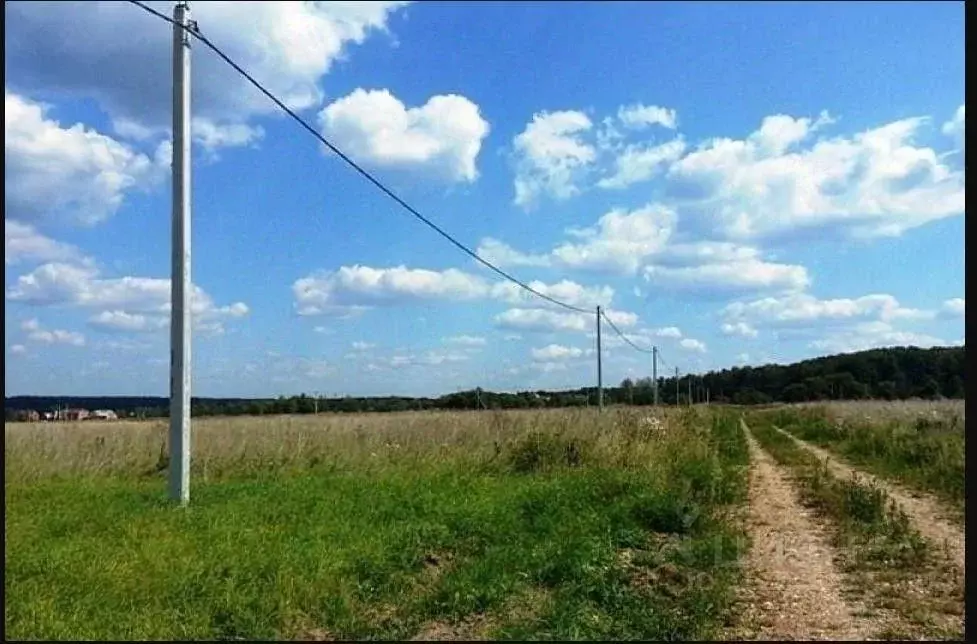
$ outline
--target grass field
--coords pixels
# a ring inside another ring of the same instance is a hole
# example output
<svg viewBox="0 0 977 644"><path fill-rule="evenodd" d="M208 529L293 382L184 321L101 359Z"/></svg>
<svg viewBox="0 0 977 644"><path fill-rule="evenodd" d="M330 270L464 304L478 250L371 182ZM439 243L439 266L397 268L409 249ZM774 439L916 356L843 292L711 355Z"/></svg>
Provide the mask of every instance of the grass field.
<svg viewBox="0 0 977 644"><path fill-rule="evenodd" d="M592 411L491 412L203 419L195 422L192 503L182 510L165 501L165 424L159 422L61 425L5 425L6 528L5 627L11 639L413 638L708 639L716 634L728 617L745 540L731 514L745 500L747 453L736 415L672 409L657 426L644 421L651 411L608 409L601 417Z"/></svg>
<svg viewBox="0 0 977 644"><path fill-rule="evenodd" d="M797 437L838 453L850 463L873 473L937 495L953 510L958 521L963 522L965 495L965 401L913 402L871 402L834 403L806 406L776 415L779 425Z"/></svg>

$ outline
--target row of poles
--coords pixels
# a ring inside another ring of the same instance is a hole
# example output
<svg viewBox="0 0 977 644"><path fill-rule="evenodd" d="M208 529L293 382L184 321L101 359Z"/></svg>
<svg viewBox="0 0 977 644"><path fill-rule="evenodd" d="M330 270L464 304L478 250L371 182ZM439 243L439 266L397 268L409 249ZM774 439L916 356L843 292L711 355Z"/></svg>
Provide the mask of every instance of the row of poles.
<svg viewBox="0 0 977 644"><path fill-rule="evenodd" d="M598 408L601 412L604 406L603 391L601 318L603 314L600 304L596 308L597 378L597 388ZM658 346L652 346L652 373L654 405L659 405L658 366ZM679 404L680 396L680 388L679 369L675 366L675 370L676 404ZM693 404L693 389L692 374L688 374L688 404ZM709 388L703 388L704 402L709 403Z"/></svg>

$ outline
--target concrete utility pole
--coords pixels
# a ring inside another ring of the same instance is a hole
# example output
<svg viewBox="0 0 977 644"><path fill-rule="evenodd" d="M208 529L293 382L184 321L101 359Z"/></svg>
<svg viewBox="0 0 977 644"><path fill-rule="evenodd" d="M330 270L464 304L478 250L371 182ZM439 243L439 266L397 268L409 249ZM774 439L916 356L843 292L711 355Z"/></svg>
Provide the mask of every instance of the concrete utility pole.
<svg viewBox="0 0 977 644"><path fill-rule="evenodd" d="M597 363L598 385L598 410L603 412L603 397L602 374L601 340L601 308L598 304L596 308L597 336Z"/></svg>
<svg viewBox="0 0 977 644"><path fill-rule="evenodd" d="M675 366L675 375L676 397L676 405L680 405L679 380L679 369Z"/></svg>
<svg viewBox="0 0 977 644"><path fill-rule="evenodd" d="M191 25L189 3L181 0L174 8L173 45L173 75L172 216L171 337L169 467L170 497L183 505L189 502L190 445L191 439L191 271L190 232L191 207L190 68L190 34L187 30Z"/></svg>
<svg viewBox="0 0 977 644"><path fill-rule="evenodd" d="M658 381L657 374L657 347L653 345L653 397L654 405L658 407L659 401Z"/></svg>

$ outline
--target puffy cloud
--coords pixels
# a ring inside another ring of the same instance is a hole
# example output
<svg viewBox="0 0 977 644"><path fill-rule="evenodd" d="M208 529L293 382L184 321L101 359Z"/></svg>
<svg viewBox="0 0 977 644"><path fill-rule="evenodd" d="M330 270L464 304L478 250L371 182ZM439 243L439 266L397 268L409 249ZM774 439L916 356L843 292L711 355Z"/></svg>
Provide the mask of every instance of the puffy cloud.
<svg viewBox="0 0 977 644"><path fill-rule="evenodd" d="M44 116L49 107L5 90L5 198L6 216L26 222L45 220L58 222L71 221L90 225L104 220L116 212L122 204L126 193L133 189L150 189L165 177L166 164L141 153L122 143L79 124L66 128Z"/></svg>
<svg viewBox="0 0 977 644"><path fill-rule="evenodd" d="M515 166L515 204L530 210L544 197L562 201L577 195L590 185L591 176L599 169L604 176L597 184L600 188L619 189L650 178L684 152L685 144L680 137L664 144L644 140L639 143L624 143L629 135L653 125L674 129L676 125L676 111L660 107L637 104L619 107L616 117L604 117L601 128L595 128L590 118L582 111L568 110L536 113L523 131L513 139Z"/></svg>
<svg viewBox="0 0 977 644"><path fill-rule="evenodd" d="M852 328L833 333L823 338L811 342L809 347L829 353L850 353L875 348L898 346L914 346L924 348L949 344L940 338L925 334L895 330L889 323L880 321L858 323Z"/></svg>
<svg viewBox="0 0 977 644"><path fill-rule="evenodd" d="M567 313L541 309L533 309L513 308L498 314L495 318L496 323L500 328L524 331L547 332L574 331L585 331L595 324L591 316L575 313Z"/></svg>
<svg viewBox="0 0 977 644"><path fill-rule="evenodd" d="M460 346L475 347L484 346L486 343L486 339L482 337L463 335L444 338L443 342Z"/></svg>
<svg viewBox="0 0 977 644"><path fill-rule="evenodd" d="M682 338L682 332L678 327L670 326L672 327L667 327L651 330L651 334L658 337L669 338Z"/></svg>
<svg viewBox="0 0 977 644"><path fill-rule="evenodd" d="M12 354L22 355L26 353L26 347L21 344L14 344L10 346L10 350Z"/></svg>
<svg viewBox="0 0 977 644"><path fill-rule="evenodd" d="M954 298L947 300L943 303L940 311L944 316L955 317L963 317L965 314L965 298Z"/></svg>
<svg viewBox="0 0 977 644"><path fill-rule="evenodd" d="M582 229L571 228L566 231L567 235L576 239L562 242L546 255L526 255L496 240L484 240L479 249L500 266L516 266L523 265L548 266L598 272L632 275L651 257L667 252L667 245L676 227L677 217L673 210L660 204L653 203L631 211L618 208L612 210L600 217L594 226Z"/></svg>
<svg viewBox="0 0 977 644"><path fill-rule="evenodd" d="M912 139L927 119L915 118L893 122L849 137L823 138L808 146L803 145L814 131L833 122L825 114L815 122L779 115L765 118L759 130L743 140L715 139L707 142L671 166L667 174L667 193L705 225L735 239L757 238L787 234L798 229L835 226L857 236L894 235L936 219L961 214L964 208L964 174L945 165L933 148L915 146Z"/></svg>
<svg viewBox="0 0 977 644"><path fill-rule="evenodd" d="M672 291L687 291L702 294L715 294L730 295L758 291L801 291L812 283L804 266L766 262L754 256L737 257L690 266L667 266L653 265L644 267L644 278L660 288ZM702 253L700 257L706 258L709 253ZM744 250L742 254L747 255L750 251Z"/></svg>
<svg viewBox="0 0 977 644"><path fill-rule="evenodd" d="M607 286L599 287L586 287L572 281L564 279L557 283L547 284L537 280L529 282L528 286L542 294L572 306L583 308L592 308L598 305L607 305L611 300L614 293L613 289ZM522 304L526 305L541 304L541 299L514 283L506 281L500 283L493 287L492 292L493 297L510 304Z"/></svg>
<svg viewBox="0 0 977 644"><path fill-rule="evenodd" d="M17 70L14 84L30 92L42 91L95 98L123 131L137 134L170 127L170 73L171 27L128 4L116 2L24 2L6 6L7 70ZM407 2L324 3L320 2L202 2L191 4L193 17L206 35L295 111L320 106L324 95L319 83L335 62L348 54L350 46L364 42L370 34L384 31L390 16ZM276 113L278 108L213 55L194 55L194 108L199 116L225 128L239 126L255 115ZM172 2L147 2L167 16L172 14ZM224 138L222 144L241 143L242 137Z"/></svg>
<svg viewBox="0 0 977 644"><path fill-rule="evenodd" d="M381 268L356 265L350 267L344 266L333 272L318 273L296 280L292 287L299 315L335 314L344 315L357 313L376 306L395 305L423 301L471 301L492 299L512 304L543 305L543 301L515 284L507 281L492 284L478 276L454 269L439 271L423 269L410 269L404 266ZM533 281L528 284L537 291L573 306L589 306L609 301L614 292L608 287L588 288L566 279L555 284Z"/></svg>
<svg viewBox="0 0 977 644"><path fill-rule="evenodd" d="M584 351L576 347L571 347L555 344L550 344L541 348L532 348L531 353L533 360L540 362L552 362L578 358L584 355Z"/></svg>
<svg viewBox="0 0 977 644"><path fill-rule="evenodd" d="M648 126L656 124L669 129L675 129L677 124L677 115L675 110L652 105L647 107L641 103L627 106L621 106L618 111L618 119L623 126L634 129L642 129Z"/></svg>
<svg viewBox="0 0 977 644"><path fill-rule="evenodd" d="M21 326L22 330L28 332L27 336L29 340L48 344L66 344L74 346L85 346L85 338L83 334L76 332L58 329L50 330L43 329L36 318L24 321Z"/></svg>
<svg viewBox="0 0 977 644"><path fill-rule="evenodd" d="M439 271L420 269L409 269L404 266L389 268L375 268L359 265L340 267L337 271L319 273L296 280L292 287L299 315L312 315L330 313L346 314L364 310L372 306L389 305L414 301L435 300L468 301L486 297L490 291L487 283L479 277L454 269Z"/></svg>
<svg viewBox="0 0 977 644"><path fill-rule="evenodd" d="M930 319L934 316L933 312L903 307L893 296L886 294L872 294L853 299L843 298L823 300L806 293L798 293L780 297L770 297L748 302L734 302L723 308L721 313L730 323L743 322L773 326L800 326L817 324L846 323L875 319L886 322L898 319Z"/></svg>
<svg viewBox="0 0 977 644"><path fill-rule="evenodd" d="M615 209L602 216L595 227L572 232L583 241L577 243L567 242L556 247L552 252L554 262L565 267L630 274L635 274L644 259L662 250L670 239L676 224L676 213L669 208L658 204L651 204L629 212L621 209Z"/></svg>
<svg viewBox="0 0 977 644"><path fill-rule="evenodd" d="M10 265L28 261L48 262L53 261L60 262L81 259L81 254L75 247L52 239L36 231L33 226L10 219L5 219L4 223L5 233L5 264Z"/></svg>
<svg viewBox="0 0 977 644"><path fill-rule="evenodd" d="M591 130L592 122L584 113L576 111L545 112L535 114L524 130L514 138L513 145L516 157L515 204L527 208L533 207L541 196L547 195L556 199L568 199L581 191L576 183L583 178L586 168L596 160L597 152L594 146L584 141L581 134Z"/></svg>
<svg viewBox="0 0 977 644"><path fill-rule="evenodd" d="M319 118L324 134L341 149L355 159L381 166L426 167L452 180L472 182L477 178L476 160L483 139L488 135L489 125L481 116L477 105L465 97L453 94L433 96L423 106L408 108L387 90L364 90L360 88L332 103L320 111Z"/></svg>
<svg viewBox="0 0 977 644"><path fill-rule="evenodd" d="M605 309L602 312L605 317L618 327L633 327L638 321L638 316L631 312L623 311L619 311L611 309Z"/></svg>
<svg viewBox="0 0 977 644"><path fill-rule="evenodd" d="M263 138L264 134L263 128L256 126L251 126L241 123L217 123L207 118L193 118L191 131L193 140L201 145L213 157L218 149L225 147L239 147L253 145Z"/></svg>
<svg viewBox="0 0 977 644"><path fill-rule="evenodd" d="M960 105L956 111L952 119L943 124L941 130L944 134L953 138L962 151L965 147L965 105Z"/></svg>
<svg viewBox="0 0 977 644"><path fill-rule="evenodd" d="M167 323L170 310L170 279L137 277L101 278L97 268L59 263L47 263L20 277L7 289L6 296L8 300L41 306L64 305L103 309L104 313L89 321L94 325L106 329L129 330L142 330L134 328L144 324L149 328L163 328ZM245 303L239 302L226 306L217 306L209 295L194 284L191 291L191 310L196 328L200 330L222 332L221 320L245 316L249 310ZM133 314L143 314L146 318L143 322Z"/></svg>
<svg viewBox="0 0 977 644"><path fill-rule="evenodd" d="M467 354L456 352L430 351L420 355L412 354L397 354L387 357L378 357L366 365L365 370L370 371L385 371L422 366L436 366L467 361L471 358Z"/></svg>
<svg viewBox="0 0 977 644"><path fill-rule="evenodd" d="M753 338L757 337L758 331L749 324L745 322L740 321L733 323L723 323L721 326L721 330L725 335L738 336Z"/></svg>
<svg viewBox="0 0 977 644"><path fill-rule="evenodd" d="M636 183L646 181L681 157L687 147L683 139L678 138L663 144L657 145L627 145L615 160L614 174L604 177L597 182L598 187L606 189L624 189Z"/></svg>
<svg viewBox="0 0 977 644"><path fill-rule="evenodd" d="M360 341L354 341L351 346L354 351L360 352L367 351L376 347L376 343L371 343Z"/></svg>
<svg viewBox="0 0 977 644"><path fill-rule="evenodd" d="M163 316L149 316L137 313L131 313L121 310L112 310L102 312L90 318L89 323L93 326L105 330L113 330L135 332L154 331L168 327L169 319Z"/></svg>
<svg viewBox="0 0 977 644"><path fill-rule="evenodd" d="M519 252L501 241L491 238L483 238L476 250L476 254L489 262L498 266L550 266L550 258L546 255L530 255Z"/></svg>
<svg viewBox="0 0 977 644"><path fill-rule="evenodd" d="M707 351L706 346L703 342L692 338L683 338L679 343L680 347L686 350L696 352L704 353Z"/></svg>

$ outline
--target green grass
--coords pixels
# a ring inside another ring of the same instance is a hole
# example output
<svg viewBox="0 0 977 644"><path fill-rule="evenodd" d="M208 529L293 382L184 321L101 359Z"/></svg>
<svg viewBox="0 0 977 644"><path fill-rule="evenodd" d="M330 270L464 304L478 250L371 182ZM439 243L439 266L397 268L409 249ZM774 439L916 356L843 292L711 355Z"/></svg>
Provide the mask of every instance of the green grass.
<svg viewBox="0 0 977 644"><path fill-rule="evenodd" d="M827 408L814 407L779 412L775 414L777 424L797 437L842 455L848 462L882 477L897 481L919 490L934 493L954 511L953 516L962 523L965 500L965 443L964 424L958 415L918 415L914 418L863 420L832 419Z"/></svg>
<svg viewBox="0 0 977 644"><path fill-rule="evenodd" d="M912 525L910 519L882 489L854 478L844 480L833 477L825 464L777 429L784 420L795 417L782 414L758 413L747 416L750 429L762 447L787 468L796 484L802 502L828 521L831 537L850 585L871 606L893 610L901 628L923 637L961 637L963 633L947 630L945 617L957 609L958 589L944 582L947 576L932 548Z"/></svg>
<svg viewBox="0 0 977 644"><path fill-rule="evenodd" d="M194 486L192 505L180 510L166 502L162 475L117 467L109 474L92 473L25 477L7 483L5 607L6 636L17 639L288 639L324 633L343 639L406 639L435 624L474 628L487 637L547 639L705 639L714 635L728 617L745 540L726 513L746 498L746 450L733 417L711 418L691 412L672 421L664 434L647 431L632 414L596 422L591 430L569 431L563 423L534 420L488 443L484 450L444 451L440 438L431 444L432 457L399 456L397 450L339 459L324 453L318 464L267 467L222 465L222 476Z"/></svg>

